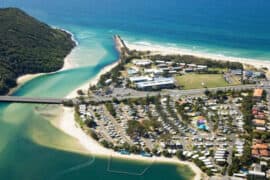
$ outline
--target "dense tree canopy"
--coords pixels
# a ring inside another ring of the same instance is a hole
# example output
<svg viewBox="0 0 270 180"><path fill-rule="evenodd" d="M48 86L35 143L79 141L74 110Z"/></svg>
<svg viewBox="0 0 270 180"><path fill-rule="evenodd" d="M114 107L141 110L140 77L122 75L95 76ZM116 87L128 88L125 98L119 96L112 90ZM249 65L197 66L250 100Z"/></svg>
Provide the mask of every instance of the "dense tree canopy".
<svg viewBox="0 0 270 180"><path fill-rule="evenodd" d="M50 72L58 70L63 66L64 58L71 50L75 45L71 38L71 35L59 29L54 29L43 23L31 17L19 9L13 8L0 9L0 80L0 94L4 94L8 92L9 88L16 86L16 77L29 73Z"/></svg>

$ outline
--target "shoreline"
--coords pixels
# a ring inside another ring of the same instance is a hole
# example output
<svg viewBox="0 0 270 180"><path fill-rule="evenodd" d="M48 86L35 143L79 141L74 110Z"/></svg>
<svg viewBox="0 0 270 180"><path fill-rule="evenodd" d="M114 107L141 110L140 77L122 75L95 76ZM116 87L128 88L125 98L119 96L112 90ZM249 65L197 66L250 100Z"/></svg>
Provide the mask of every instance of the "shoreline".
<svg viewBox="0 0 270 180"><path fill-rule="evenodd" d="M144 157L140 155L131 154L129 155L123 155L110 149L108 149L99 144L99 143L84 132L75 121L74 116L74 108L71 108L65 107L64 106L62 115L59 122L58 128L67 134L77 139L82 146L92 155L109 158L111 157L113 158L117 158L125 160L138 161L150 163L155 163L153 162L162 163L168 163L172 164L188 166L194 174L195 174L193 179L195 180L199 180L204 177L202 172L194 163L187 161L182 161L176 158L177 157L172 158L160 157Z"/></svg>
<svg viewBox="0 0 270 180"><path fill-rule="evenodd" d="M58 29L67 33L68 34L70 34L71 38L71 40L75 43L75 47L74 48L78 46L79 44L79 43L76 39L74 34L71 32L65 29L54 26L52 28Z"/></svg>
<svg viewBox="0 0 270 180"><path fill-rule="evenodd" d="M26 74L18 77L16 80L17 85L9 90L9 91L6 95L10 96L11 95L17 91L20 87L29 81L40 76L47 74L51 74L66 70L74 68L75 66L72 62L70 56L73 51L78 45L79 44L75 37L72 33L68 31L63 29L57 28L58 29L59 29L66 32L66 33L70 34L71 38L71 39L75 44L75 45L70 51L64 59L64 63L61 69L60 69L56 71L45 73L44 73ZM55 28L57 27L53 27L51 28Z"/></svg>
<svg viewBox="0 0 270 180"><path fill-rule="evenodd" d="M76 122L74 118L74 108L71 108L65 107L64 106L62 115L61 115L58 127L61 130L65 133L73 137L78 140L81 145L92 155L99 156L99 157L116 158L127 160L136 161L146 162L151 163L155 162L162 163L169 163L179 165L184 165L189 167L194 174L195 174L193 179L195 180L199 180L204 177L202 172L194 163L187 161L182 161L174 157L175 158L157 157L144 157L140 155L131 154L129 155L123 155L110 149L108 149L99 144L99 143L84 132L79 126Z"/></svg>
<svg viewBox="0 0 270 180"><path fill-rule="evenodd" d="M65 98L75 98L77 95L77 91L79 90L83 90L83 92L86 88L88 91L88 88L92 85L96 85L98 83L100 76L108 72L112 69L118 65L121 59L119 58L118 60L112 63L107 65L101 69L99 73L89 80L89 81L78 87L68 94ZM120 38L116 36L114 38L115 46L116 50L120 53L123 46L123 45Z"/></svg>
<svg viewBox="0 0 270 180"><path fill-rule="evenodd" d="M270 61L257 59L228 56L215 54L210 53L206 53L200 52L195 50L195 51L188 49L186 49L179 47L168 46L158 45L150 43L144 43L134 42L136 43L129 42L124 40L124 41L126 45L130 50L145 51L151 51L151 54L154 55L160 54L163 55L188 55L202 58L206 58L214 60L221 61L239 62L243 64L244 65L246 64L251 65L257 68L261 68L266 67L270 70Z"/></svg>
<svg viewBox="0 0 270 180"><path fill-rule="evenodd" d="M103 157L113 157L127 160L147 162L150 163L154 162L165 163L169 163L188 166L194 174L194 180L199 180L204 177L204 173L194 163L187 161L181 161L177 158L155 157L150 158L146 157L141 157L143 156L133 154L129 155L122 155L110 149L108 149L99 144L98 142L84 132L79 126L76 122L74 118L74 108L62 107L63 111L60 117L59 123L57 124L58 128L67 134L77 139L82 146L91 154ZM90 86L97 83L101 75L109 71L113 68L121 61L120 57L116 62L106 66L93 78L88 82L77 88L67 95L66 98L75 98L77 95L77 90L80 89L84 90ZM115 37L116 50L120 52L123 45L120 38L116 35Z"/></svg>

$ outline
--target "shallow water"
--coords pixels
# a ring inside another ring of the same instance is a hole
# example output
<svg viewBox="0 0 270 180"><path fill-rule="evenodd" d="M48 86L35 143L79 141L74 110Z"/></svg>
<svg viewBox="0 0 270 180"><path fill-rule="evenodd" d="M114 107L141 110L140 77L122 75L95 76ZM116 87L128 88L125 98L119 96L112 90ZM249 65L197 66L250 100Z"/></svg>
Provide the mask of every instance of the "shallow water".
<svg viewBox="0 0 270 180"><path fill-rule="evenodd" d="M156 0L140 0L136 1L128 0L80 0L57 1L31 0L13 0L5 1L0 1L0 7L9 6L20 7L35 17L51 25L66 29L72 32L80 44L71 54L72 63L76 65L75 69L60 72L41 76L30 81L17 90L13 95L36 97L64 97L74 89L93 77L106 65L116 60L118 55L114 48L112 37L116 32L131 42L156 43L187 48L209 53L214 53L231 56L255 58L260 59L270 59L270 15L269 10L270 2L265 0L238 2L231 0L172 0L168 1ZM75 153L83 150L76 140L63 133L51 124L55 117L42 117L36 110L37 105L41 109L48 108L41 105L19 104L11 104L1 103L0 108L0 179L75 179L158 179L187 179L190 171L183 167L180 168L174 165L154 163L142 176L114 173L107 172L108 160L103 158L95 158L90 154ZM135 162L114 160L112 167L118 171L138 172L150 165Z"/></svg>

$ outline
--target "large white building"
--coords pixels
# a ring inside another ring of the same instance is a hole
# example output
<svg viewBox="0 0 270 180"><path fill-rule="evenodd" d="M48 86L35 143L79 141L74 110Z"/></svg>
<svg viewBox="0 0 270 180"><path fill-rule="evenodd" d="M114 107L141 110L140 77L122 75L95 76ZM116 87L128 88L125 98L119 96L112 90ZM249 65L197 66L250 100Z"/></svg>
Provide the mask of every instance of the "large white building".
<svg viewBox="0 0 270 180"><path fill-rule="evenodd" d="M146 81L135 83L136 84L136 88L140 90L157 90L167 88L174 88L175 86L175 79L171 77L167 78L159 77L161 78L152 78L154 79L150 81Z"/></svg>
<svg viewBox="0 0 270 180"><path fill-rule="evenodd" d="M147 81L151 81L153 79L151 77L147 76L132 76L134 77L129 77L129 80L133 83L135 83Z"/></svg>
<svg viewBox="0 0 270 180"><path fill-rule="evenodd" d="M137 66L150 66L152 63L152 61L148 59L135 59L132 61L134 65L135 64Z"/></svg>

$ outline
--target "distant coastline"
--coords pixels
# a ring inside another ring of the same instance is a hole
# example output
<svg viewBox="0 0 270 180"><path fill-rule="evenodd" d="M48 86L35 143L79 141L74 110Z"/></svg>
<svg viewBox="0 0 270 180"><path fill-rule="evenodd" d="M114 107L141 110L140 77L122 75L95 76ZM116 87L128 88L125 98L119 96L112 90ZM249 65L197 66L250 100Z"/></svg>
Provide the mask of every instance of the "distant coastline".
<svg viewBox="0 0 270 180"><path fill-rule="evenodd" d="M235 62L239 62L243 64L247 64L255 66L257 68L261 68L266 67L270 70L270 61L262 60L258 59L246 58L237 57L221 55L215 55L217 54L199 52L195 50L194 51L192 50L186 49L179 47L166 46L153 44L149 43L135 43L127 41L124 41L127 46L130 50L145 51L149 51L153 54L170 55L189 55L197 57L213 59L214 60L228 61Z"/></svg>

